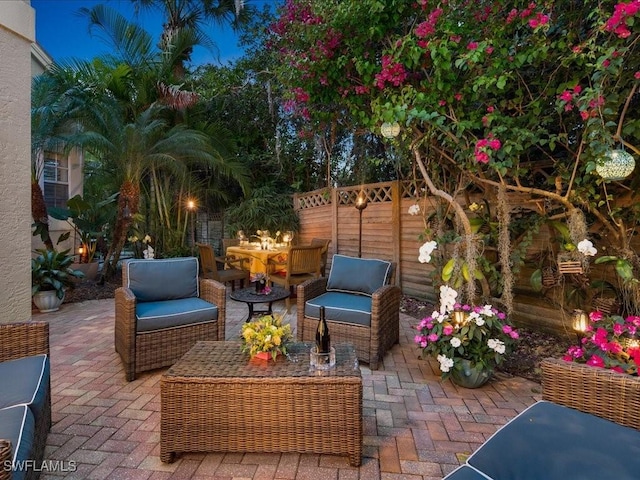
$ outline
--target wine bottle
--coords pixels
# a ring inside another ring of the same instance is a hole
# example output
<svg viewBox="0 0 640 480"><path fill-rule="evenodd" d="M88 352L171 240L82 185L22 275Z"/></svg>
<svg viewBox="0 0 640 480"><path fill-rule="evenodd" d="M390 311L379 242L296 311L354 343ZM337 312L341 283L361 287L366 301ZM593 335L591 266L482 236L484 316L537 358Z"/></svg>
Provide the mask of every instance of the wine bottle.
<svg viewBox="0 0 640 480"><path fill-rule="evenodd" d="M316 349L317 353L327 354L330 353L330 336L325 316L325 307L321 305L320 310L318 326L316 333Z"/></svg>

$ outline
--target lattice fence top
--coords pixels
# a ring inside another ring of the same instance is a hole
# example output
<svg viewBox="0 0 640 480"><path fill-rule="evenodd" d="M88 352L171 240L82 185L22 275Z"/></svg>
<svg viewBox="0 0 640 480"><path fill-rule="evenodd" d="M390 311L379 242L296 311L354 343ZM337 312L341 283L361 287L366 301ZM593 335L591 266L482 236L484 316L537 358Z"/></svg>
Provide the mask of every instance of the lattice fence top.
<svg viewBox="0 0 640 480"><path fill-rule="evenodd" d="M355 206L358 197L361 193L365 196L368 203L373 203L390 202L393 200L392 191L392 184L379 184L375 185L368 185L360 187L351 187L338 190L337 195L338 201L338 205L344 205Z"/></svg>
<svg viewBox="0 0 640 480"><path fill-rule="evenodd" d="M297 209L304 209L317 207L322 206L330 205L332 200L330 190L324 189L326 190L310 192L306 194L296 195Z"/></svg>
<svg viewBox="0 0 640 480"><path fill-rule="evenodd" d="M401 198L421 198L427 194L426 186L426 182L423 180L416 180L414 181L407 181L401 182Z"/></svg>

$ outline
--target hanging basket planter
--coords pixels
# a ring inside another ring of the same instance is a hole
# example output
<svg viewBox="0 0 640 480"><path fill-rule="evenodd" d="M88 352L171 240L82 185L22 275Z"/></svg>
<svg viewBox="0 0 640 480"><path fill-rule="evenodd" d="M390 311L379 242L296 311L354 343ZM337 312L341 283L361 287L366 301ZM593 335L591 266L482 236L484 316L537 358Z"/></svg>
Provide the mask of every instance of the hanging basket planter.
<svg viewBox="0 0 640 480"><path fill-rule="evenodd" d="M577 261L558 261L558 271L562 274L583 274L584 272L581 262Z"/></svg>
<svg viewBox="0 0 640 480"><path fill-rule="evenodd" d="M548 288L560 285L562 279L562 275L555 268L551 267L545 267L542 272L542 285L547 288Z"/></svg>
<svg viewBox="0 0 640 480"><path fill-rule="evenodd" d="M593 299L592 306L593 310L602 312L603 314L608 315L614 314L618 313L619 305L617 299L612 297L598 297Z"/></svg>

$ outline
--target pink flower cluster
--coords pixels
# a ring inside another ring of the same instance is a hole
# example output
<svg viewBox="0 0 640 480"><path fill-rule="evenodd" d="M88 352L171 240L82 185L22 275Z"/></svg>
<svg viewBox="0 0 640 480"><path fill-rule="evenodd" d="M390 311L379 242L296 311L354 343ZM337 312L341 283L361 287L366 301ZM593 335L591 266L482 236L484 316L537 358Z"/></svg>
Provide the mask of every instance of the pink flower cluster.
<svg viewBox="0 0 640 480"><path fill-rule="evenodd" d="M627 18L634 16L640 11L640 0L632 0L627 3L622 2L615 5L613 14L606 23L604 27L606 31L614 32L619 38L628 38L631 34L627 24Z"/></svg>
<svg viewBox="0 0 640 480"><path fill-rule="evenodd" d="M535 12L537 6L534 2L530 2L528 7L520 11L514 8L509 13L507 17L506 22L508 24L512 23L515 19L519 17L522 19L528 19L528 25L533 29L540 27L549 23L549 15L545 14L541 12Z"/></svg>
<svg viewBox="0 0 640 480"><path fill-rule="evenodd" d="M443 10L440 8L438 8L429 13L426 21L422 22L415 27L415 33L418 38L423 39L432 34L435 33L435 28L439 17L443 14Z"/></svg>
<svg viewBox="0 0 640 480"><path fill-rule="evenodd" d="M487 164L490 159L490 154L492 151L496 151L501 148L501 144L500 139L494 138L492 134L489 134L489 137L480 139L476 144L474 152L474 155L477 162Z"/></svg>
<svg viewBox="0 0 640 480"><path fill-rule="evenodd" d="M599 96L596 98L589 99L588 101L581 99L579 95L582 93L582 88L579 84L572 88L566 89L558 96L558 100L562 103L564 103L564 111L571 111L574 107L578 107L581 118L585 120L596 117L598 113L598 109L605 104L605 100L603 96Z"/></svg>
<svg viewBox="0 0 640 480"><path fill-rule="evenodd" d="M385 54L382 58L382 71L375 76L375 85L380 89L384 89L387 82L397 87L403 83L407 76L404 66L401 63L394 61L393 57Z"/></svg>
<svg viewBox="0 0 640 480"><path fill-rule="evenodd" d="M591 366L610 369L620 373L628 373L637 375L640 364L640 348L638 344L629 343L628 340L633 339L637 340L637 335L640 331L640 316L629 316L624 318L616 316L606 317L599 311L589 313L590 322L585 331L586 335L582 340L581 346L570 346L563 358L565 361L583 363Z"/></svg>

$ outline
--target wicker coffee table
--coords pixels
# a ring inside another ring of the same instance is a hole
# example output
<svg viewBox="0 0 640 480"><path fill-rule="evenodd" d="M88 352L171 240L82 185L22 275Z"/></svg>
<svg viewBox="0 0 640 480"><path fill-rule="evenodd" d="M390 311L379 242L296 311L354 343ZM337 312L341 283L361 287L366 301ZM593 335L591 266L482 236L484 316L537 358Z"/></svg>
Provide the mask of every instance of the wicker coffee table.
<svg viewBox="0 0 640 480"><path fill-rule="evenodd" d="M354 348L351 344L336 344L336 366L328 371L311 371L309 363L310 343L294 343L289 350L289 358L281 357L276 362L253 359L241 351L241 342L200 341L161 377L161 416L160 455L163 462L171 463L177 454L188 452L289 452L346 455L352 467L360 465L362 452L362 381Z"/></svg>

